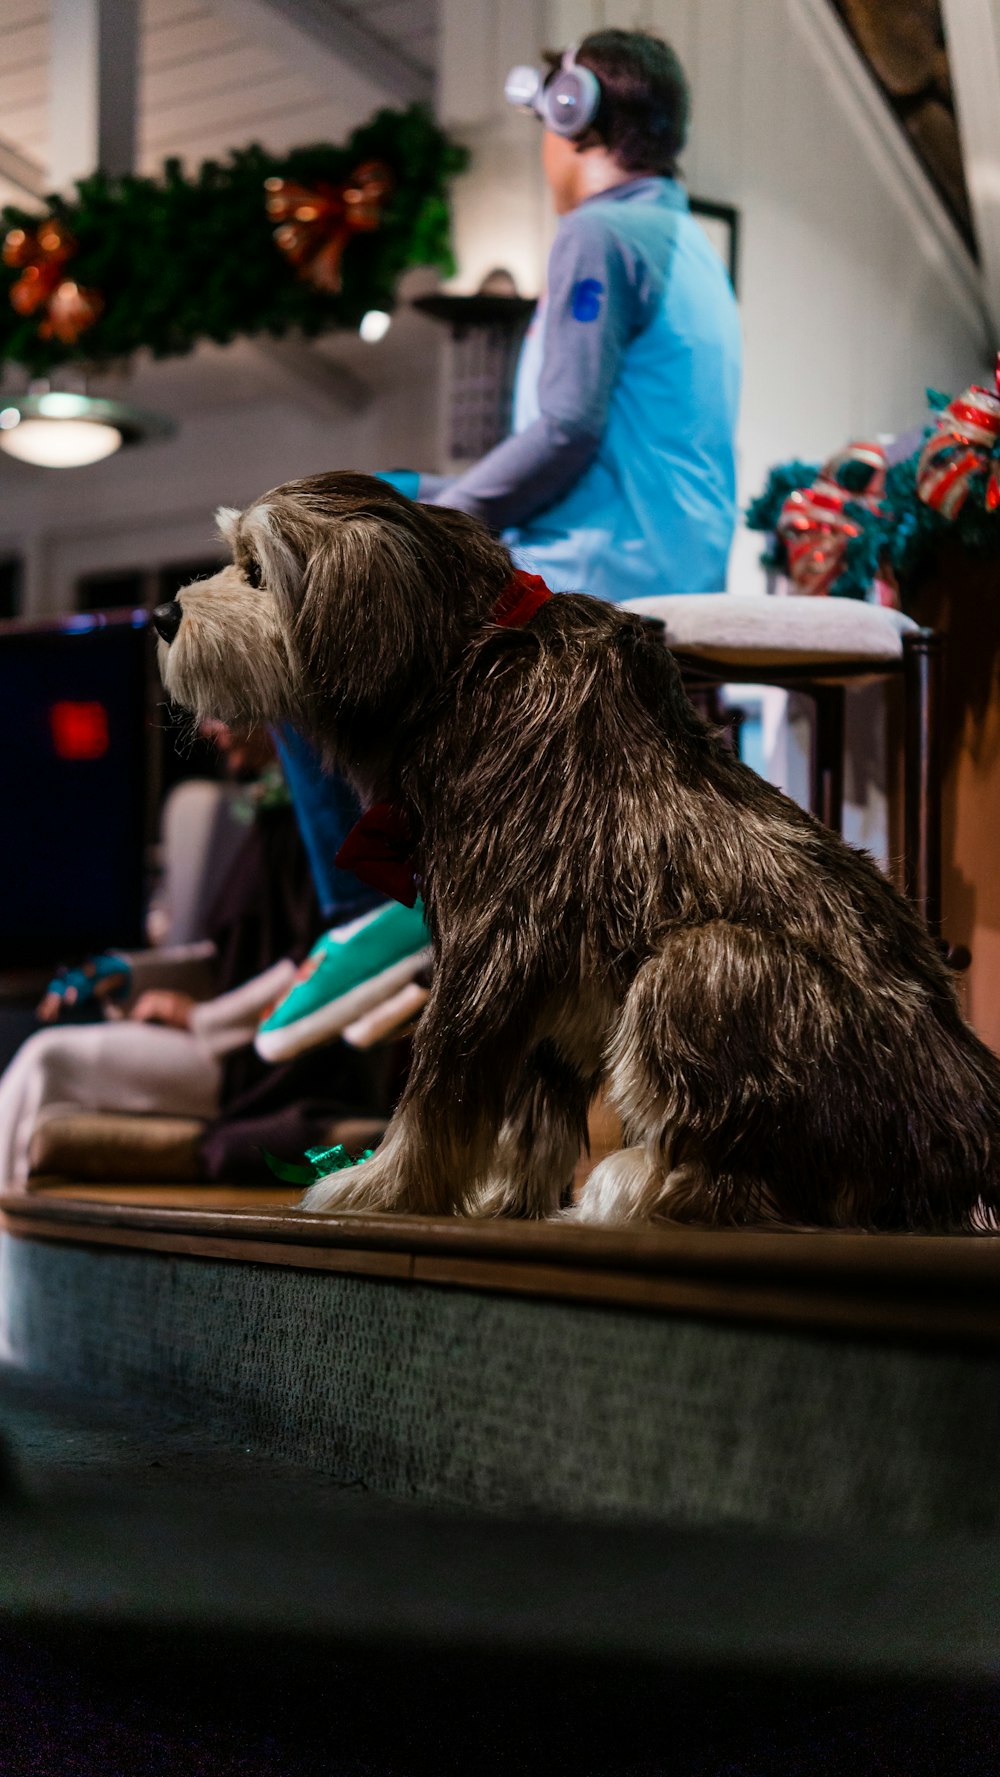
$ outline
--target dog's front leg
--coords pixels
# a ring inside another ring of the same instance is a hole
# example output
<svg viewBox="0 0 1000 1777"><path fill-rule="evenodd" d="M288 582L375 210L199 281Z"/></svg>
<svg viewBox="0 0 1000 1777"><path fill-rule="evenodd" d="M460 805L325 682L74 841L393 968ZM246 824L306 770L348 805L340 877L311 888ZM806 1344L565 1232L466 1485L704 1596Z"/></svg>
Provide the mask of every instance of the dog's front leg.
<svg viewBox="0 0 1000 1777"><path fill-rule="evenodd" d="M404 1095L373 1158L321 1180L306 1193L301 1207L325 1212L370 1211L444 1215L460 1210L474 1181L483 1177L496 1144L507 1096L506 1082L523 1059L525 1021L513 995L497 997L506 1013L493 1018L489 1006L471 1006L449 983L447 970L438 969L432 993L415 1033L409 1079Z"/></svg>
<svg viewBox="0 0 1000 1777"><path fill-rule="evenodd" d="M336 1213L341 1211L446 1214L453 1208L452 1194L438 1161L437 1145L424 1140L419 1119L412 1105L401 1104L388 1126L381 1143L371 1158L318 1181L305 1193L301 1208Z"/></svg>
<svg viewBox="0 0 1000 1777"><path fill-rule="evenodd" d="M510 1215L541 1218L553 1216L568 1199L577 1158L587 1138L587 1112L596 1084L596 1072L583 1072L548 1038L534 1046L512 1088L496 1146L484 1178L467 1193L466 1206L470 1213L481 1216Z"/></svg>

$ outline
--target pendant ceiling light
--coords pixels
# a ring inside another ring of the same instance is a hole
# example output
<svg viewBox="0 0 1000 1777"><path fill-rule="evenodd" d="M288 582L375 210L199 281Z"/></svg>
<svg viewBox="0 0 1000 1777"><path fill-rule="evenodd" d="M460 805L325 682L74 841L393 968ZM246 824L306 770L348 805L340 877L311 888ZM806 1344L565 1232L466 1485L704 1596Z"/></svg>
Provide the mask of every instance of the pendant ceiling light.
<svg viewBox="0 0 1000 1777"><path fill-rule="evenodd" d="M0 451L33 465L57 468L81 467L110 456L122 446L171 436L176 428L170 420L119 401L72 392L48 391L16 397L0 396Z"/></svg>

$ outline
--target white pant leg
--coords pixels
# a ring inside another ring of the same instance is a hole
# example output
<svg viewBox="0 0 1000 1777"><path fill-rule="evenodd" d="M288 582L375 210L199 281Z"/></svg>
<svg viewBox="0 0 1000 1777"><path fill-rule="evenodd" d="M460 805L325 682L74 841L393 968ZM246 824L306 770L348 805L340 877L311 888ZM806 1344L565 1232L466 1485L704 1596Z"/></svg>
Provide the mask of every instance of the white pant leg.
<svg viewBox="0 0 1000 1777"><path fill-rule="evenodd" d="M28 1175L28 1148L41 1110L59 1107L139 1113L156 1112L210 1119L218 1111L222 1066L206 1045L191 1033L158 1026L125 1022L47 1029L28 1037L0 1079L0 1185L24 1185Z"/></svg>

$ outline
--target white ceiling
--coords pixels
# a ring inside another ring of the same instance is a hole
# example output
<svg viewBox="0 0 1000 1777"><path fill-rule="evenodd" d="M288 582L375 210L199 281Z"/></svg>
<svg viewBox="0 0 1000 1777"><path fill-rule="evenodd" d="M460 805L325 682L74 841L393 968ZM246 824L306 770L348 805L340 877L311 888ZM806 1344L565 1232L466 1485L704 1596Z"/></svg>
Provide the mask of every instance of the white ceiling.
<svg viewBox="0 0 1000 1777"><path fill-rule="evenodd" d="M279 0L271 6L263 0L142 0L139 102L139 170L154 174L168 155L192 164L255 140L277 151L311 140L339 138L380 104L401 102L378 78L380 45L428 82L436 57L437 0L319 0ZM48 160L50 0L0 0L0 141L29 158L45 172ZM336 54L338 28L353 37L353 56ZM0 200L16 201L24 196L0 181ZM363 51L366 38L373 52L366 72Z"/></svg>

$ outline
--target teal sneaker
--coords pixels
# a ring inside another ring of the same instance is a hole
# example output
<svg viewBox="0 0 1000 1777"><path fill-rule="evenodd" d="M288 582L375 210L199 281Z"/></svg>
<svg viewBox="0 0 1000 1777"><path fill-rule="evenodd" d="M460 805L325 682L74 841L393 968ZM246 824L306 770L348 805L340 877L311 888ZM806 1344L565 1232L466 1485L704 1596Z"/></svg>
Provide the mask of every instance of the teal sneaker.
<svg viewBox="0 0 1000 1777"><path fill-rule="evenodd" d="M393 901L326 933L313 948L290 989L258 1029L254 1042L258 1054L267 1062L284 1062L312 1047L337 1037L347 1026L411 981L430 961L429 937L419 899L411 910Z"/></svg>

